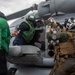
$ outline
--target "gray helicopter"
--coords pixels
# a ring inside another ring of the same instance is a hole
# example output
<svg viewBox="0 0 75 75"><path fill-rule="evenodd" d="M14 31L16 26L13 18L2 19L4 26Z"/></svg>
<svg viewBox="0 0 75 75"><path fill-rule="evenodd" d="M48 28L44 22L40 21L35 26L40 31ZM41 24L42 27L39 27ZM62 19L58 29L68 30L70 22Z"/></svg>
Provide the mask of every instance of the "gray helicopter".
<svg viewBox="0 0 75 75"><path fill-rule="evenodd" d="M8 61L15 64L31 64L41 66L53 66L55 64L53 56L51 57L52 56L48 55L49 51L48 47L47 34L46 36L47 31L46 33L47 29L46 26L39 26L38 28L38 26L34 29L36 29L36 32L41 36L37 39L41 42L39 44L37 41L35 42L36 46L27 45L23 46L13 46L12 43L15 37L11 38L11 40L9 50L9 56L7 58ZM75 0L46 0L46 1L39 3L39 4L36 9L38 11L32 14L37 18L35 19L42 19L40 18L47 19L50 17L53 17L57 22L62 23L64 22L66 18L69 18L74 17L75 19L75 9L74 11L75 4ZM10 28L11 32L15 29L17 25L18 25L26 18L26 14L31 10L32 10L32 7L29 8L22 11L20 11L16 13L9 15L7 17L8 20L20 17L20 18L11 24Z"/></svg>

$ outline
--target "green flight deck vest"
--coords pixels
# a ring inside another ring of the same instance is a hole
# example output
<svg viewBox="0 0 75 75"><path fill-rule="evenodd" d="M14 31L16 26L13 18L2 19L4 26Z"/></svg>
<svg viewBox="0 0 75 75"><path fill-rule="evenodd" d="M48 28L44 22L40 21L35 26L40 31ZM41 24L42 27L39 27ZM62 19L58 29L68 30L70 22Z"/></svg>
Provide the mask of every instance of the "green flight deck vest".
<svg viewBox="0 0 75 75"><path fill-rule="evenodd" d="M10 40L10 32L9 27L7 21L3 18L0 17L0 50L4 50L7 54L8 53Z"/></svg>
<svg viewBox="0 0 75 75"><path fill-rule="evenodd" d="M24 22L29 26L30 30L28 31L23 31L23 36L27 43L28 43L33 39L35 32L34 26L29 24L26 20Z"/></svg>

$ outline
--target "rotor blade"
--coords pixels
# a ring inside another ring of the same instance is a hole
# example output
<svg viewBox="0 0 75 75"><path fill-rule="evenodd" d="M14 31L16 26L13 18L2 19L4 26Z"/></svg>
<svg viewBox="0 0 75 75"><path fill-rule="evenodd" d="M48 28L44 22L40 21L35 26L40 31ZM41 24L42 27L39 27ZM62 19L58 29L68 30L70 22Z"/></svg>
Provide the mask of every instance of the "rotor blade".
<svg viewBox="0 0 75 75"><path fill-rule="evenodd" d="M25 15L31 10L33 10L33 8L31 7L26 9L25 9L21 11L11 14L7 16L6 15L7 20L12 20L13 19L18 18Z"/></svg>

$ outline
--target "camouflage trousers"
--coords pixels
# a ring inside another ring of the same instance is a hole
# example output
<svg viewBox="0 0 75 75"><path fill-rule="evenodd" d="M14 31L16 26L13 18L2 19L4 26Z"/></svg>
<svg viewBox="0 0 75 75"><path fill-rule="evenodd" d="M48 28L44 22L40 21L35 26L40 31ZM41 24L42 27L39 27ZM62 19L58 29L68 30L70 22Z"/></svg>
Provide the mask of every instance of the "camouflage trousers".
<svg viewBox="0 0 75 75"><path fill-rule="evenodd" d="M75 61L75 58L69 58L61 65L66 72L67 74L68 75L75 75L75 74L74 72L74 74L70 73L73 72L72 70L74 70L75 73ZM61 69L57 68L54 74L55 75L65 75L59 70ZM73 68L74 68L74 69L73 69Z"/></svg>

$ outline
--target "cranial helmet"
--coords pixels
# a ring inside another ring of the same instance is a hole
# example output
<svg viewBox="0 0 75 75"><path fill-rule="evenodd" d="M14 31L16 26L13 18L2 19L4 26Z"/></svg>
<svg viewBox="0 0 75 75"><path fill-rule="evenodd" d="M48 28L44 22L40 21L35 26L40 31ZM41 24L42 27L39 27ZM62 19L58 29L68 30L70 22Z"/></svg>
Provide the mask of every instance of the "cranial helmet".
<svg viewBox="0 0 75 75"><path fill-rule="evenodd" d="M35 22L35 16L31 15L29 15L27 19L30 21Z"/></svg>

